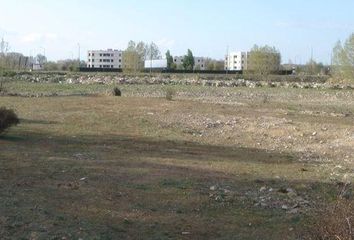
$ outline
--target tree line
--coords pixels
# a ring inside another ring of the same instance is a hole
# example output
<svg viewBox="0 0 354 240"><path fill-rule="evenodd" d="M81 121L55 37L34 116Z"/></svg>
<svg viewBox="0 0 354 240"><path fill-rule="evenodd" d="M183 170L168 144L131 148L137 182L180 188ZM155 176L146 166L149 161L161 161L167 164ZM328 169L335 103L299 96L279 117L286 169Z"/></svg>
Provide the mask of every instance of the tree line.
<svg viewBox="0 0 354 240"><path fill-rule="evenodd" d="M294 70L298 74L317 75L330 73L333 78L338 79L354 81L354 33L348 39L343 42L338 41L334 47L332 61L330 67L318 62L311 58L305 65L301 65L287 64L290 66L296 66ZM46 57L40 54L33 57L29 57L17 52L11 52L9 43L2 39L0 40L0 70L28 70L35 64L42 65L44 70L53 71L76 71L81 67L86 66L85 62L71 59L56 61L47 61ZM275 73L285 68L281 64L281 55L279 50L274 47L266 45L262 46L255 45L248 53L247 64L247 72L250 73L265 75ZM141 41L138 42L130 41L127 47L123 53L123 70L134 72L144 70L144 61L152 59L162 59L162 55L160 49L154 42L148 43ZM195 59L192 50L188 49L186 54L182 58L182 64L177 65L169 49L164 55L167 62L167 69L174 70L195 70ZM218 71L226 69L224 60L218 60L207 58L205 60L205 69L211 71Z"/></svg>

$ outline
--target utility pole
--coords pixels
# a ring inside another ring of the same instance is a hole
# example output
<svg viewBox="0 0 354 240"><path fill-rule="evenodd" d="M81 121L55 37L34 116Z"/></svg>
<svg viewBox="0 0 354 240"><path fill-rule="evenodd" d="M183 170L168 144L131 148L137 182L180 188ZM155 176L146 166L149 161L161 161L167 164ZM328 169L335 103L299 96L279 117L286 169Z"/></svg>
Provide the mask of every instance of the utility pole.
<svg viewBox="0 0 354 240"><path fill-rule="evenodd" d="M81 48L80 43L76 44L78 45L78 69L80 69L81 54Z"/></svg>
<svg viewBox="0 0 354 240"><path fill-rule="evenodd" d="M226 75L228 75L229 65L230 65L229 60L230 56L229 51L229 46L227 46L227 54L226 52L227 56L227 64L226 71Z"/></svg>
<svg viewBox="0 0 354 240"><path fill-rule="evenodd" d="M152 57L152 42L150 45L150 76L152 73L152 60L153 62Z"/></svg>

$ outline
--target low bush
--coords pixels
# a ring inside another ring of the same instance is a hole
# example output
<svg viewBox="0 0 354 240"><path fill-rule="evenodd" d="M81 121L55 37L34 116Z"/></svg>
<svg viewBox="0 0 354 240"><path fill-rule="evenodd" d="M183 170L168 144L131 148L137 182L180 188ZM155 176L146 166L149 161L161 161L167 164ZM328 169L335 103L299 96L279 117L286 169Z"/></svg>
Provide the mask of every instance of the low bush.
<svg viewBox="0 0 354 240"><path fill-rule="evenodd" d="M173 88L169 87L170 88L166 88L165 91L165 97L168 101L172 101L174 96L176 95L176 92Z"/></svg>
<svg viewBox="0 0 354 240"><path fill-rule="evenodd" d="M0 79L0 95L1 95L5 93L6 93L6 88L5 88L3 83Z"/></svg>
<svg viewBox="0 0 354 240"><path fill-rule="evenodd" d="M354 240L354 200L349 196L351 195L344 187L337 199L334 203L317 211L317 213L310 225L309 233L306 239L315 240Z"/></svg>
<svg viewBox="0 0 354 240"><path fill-rule="evenodd" d="M14 77L18 74L16 72L12 71L2 71L0 75L4 77Z"/></svg>
<svg viewBox="0 0 354 240"><path fill-rule="evenodd" d="M12 109L9 109L2 107L0 109L0 134L10 127L16 125L20 123L19 119L16 114Z"/></svg>
<svg viewBox="0 0 354 240"><path fill-rule="evenodd" d="M113 90L113 95L116 96L121 96L122 95L121 90L117 87L116 86Z"/></svg>
<svg viewBox="0 0 354 240"><path fill-rule="evenodd" d="M310 233L308 239L315 240L350 240L354 239L354 206L352 201L346 200L339 201L333 206L326 211L318 215L317 222L313 226L313 228Z"/></svg>

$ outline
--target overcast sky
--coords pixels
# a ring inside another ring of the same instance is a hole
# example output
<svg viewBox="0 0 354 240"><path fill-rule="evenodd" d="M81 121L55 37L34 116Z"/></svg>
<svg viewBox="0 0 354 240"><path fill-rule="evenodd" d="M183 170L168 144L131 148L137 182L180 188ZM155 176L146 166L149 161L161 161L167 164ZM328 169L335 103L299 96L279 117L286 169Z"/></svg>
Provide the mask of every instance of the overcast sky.
<svg viewBox="0 0 354 240"><path fill-rule="evenodd" d="M272 0L165 0L24 0L0 0L0 37L4 37L6 41L10 42L11 50L21 52L27 55L46 52L47 57L51 60L78 57L78 42L81 47L81 57L86 58L87 49L105 49L110 48L125 49L129 40L156 42L164 53L169 48L173 55L184 55L188 48L193 49L194 55L221 59L226 54L228 45L230 51L247 51L255 44L262 45L266 44L277 47L281 51L284 63L290 60L297 63L309 61L312 48L315 60L329 63L332 49L337 40L345 40L354 30L354 0L296 0L290 1Z"/></svg>

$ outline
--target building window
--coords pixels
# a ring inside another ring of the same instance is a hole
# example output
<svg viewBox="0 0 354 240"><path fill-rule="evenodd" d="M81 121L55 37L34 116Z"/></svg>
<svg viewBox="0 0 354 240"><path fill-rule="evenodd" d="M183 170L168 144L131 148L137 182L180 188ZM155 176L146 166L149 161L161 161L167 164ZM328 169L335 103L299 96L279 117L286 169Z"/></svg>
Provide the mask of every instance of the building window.
<svg viewBox="0 0 354 240"><path fill-rule="evenodd" d="M111 69L112 68L115 66L111 65Z"/></svg>
<svg viewBox="0 0 354 240"><path fill-rule="evenodd" d="M111 62L114 62L113 58L112 60L111 58Z"/></svg>
<svg viewBox="0 0 354 240"><path fill-rule="evenodd" d="M88 56L91 56L91 53L88 53Z"/></svg>
<svg viewBox="0 0 354 240"><path fill-rule="evenodd" d="M102 59L100 59L100 62L102 62Z"/></svg>
<svg viewBox="0 0 354 240"><path fill-rule="evenodd" d="M119 59L120 64L121 63L121 59Z"/></svg>
<svg viewBox="0 0 354 240"><path fill-rule="evenodd" d="M92 53L92 57L94 57L94 53Z"/></svg>

